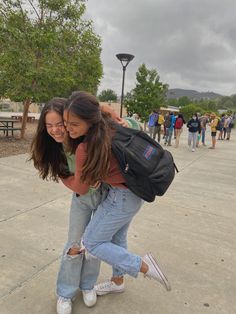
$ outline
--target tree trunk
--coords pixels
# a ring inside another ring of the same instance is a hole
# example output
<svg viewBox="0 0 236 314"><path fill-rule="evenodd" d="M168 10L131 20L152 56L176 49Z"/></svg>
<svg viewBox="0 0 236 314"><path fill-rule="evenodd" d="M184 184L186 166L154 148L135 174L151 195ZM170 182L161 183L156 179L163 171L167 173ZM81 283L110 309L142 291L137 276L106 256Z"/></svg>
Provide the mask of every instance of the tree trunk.
<svg viewBox="0 0 236 314"><path fill-rule="evenodd" d="M30 99L26 99L23 103L24 107L22 120L21 133L21 138L23 139L25 135L25 131L27 122L28 114L29 107L31 103L31 100Z"/></svg>

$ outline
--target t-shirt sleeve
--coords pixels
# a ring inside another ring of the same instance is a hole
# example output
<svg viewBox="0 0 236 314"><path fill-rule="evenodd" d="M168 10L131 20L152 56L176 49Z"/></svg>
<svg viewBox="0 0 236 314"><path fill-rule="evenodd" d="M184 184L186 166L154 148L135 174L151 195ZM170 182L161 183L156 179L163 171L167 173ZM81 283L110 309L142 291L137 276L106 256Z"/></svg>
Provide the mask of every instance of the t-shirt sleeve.
<svg viewBox="0 0 236 314"><path fill-rule="evenodd" d="M80 195L86 194L88 192L89 188L89 184L85 183L86 182L81 182L81 178L82 170L84 164L87 158L87 145L84 143L80 143L76 150L75 157L75 172L73 176L69 176L68 178L61 178L63 184L73 191L79 194Z"/></svg>

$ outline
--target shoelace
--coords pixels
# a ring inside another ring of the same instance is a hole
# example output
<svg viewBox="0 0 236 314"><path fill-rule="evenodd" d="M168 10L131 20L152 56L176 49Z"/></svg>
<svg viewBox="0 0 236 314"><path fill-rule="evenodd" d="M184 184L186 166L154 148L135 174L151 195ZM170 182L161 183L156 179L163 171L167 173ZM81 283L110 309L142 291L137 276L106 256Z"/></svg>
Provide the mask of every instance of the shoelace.
<svg viewBox="0 0 236 314"><path fill-rule="evenodd" d="M101 284L100 285L100 286L103 290L105 288L109 288L113 285L112 281L107 281Z"/></svg>
<svg viewBox="0 0 236 314"><path fill-rule="evenodd" d="M70 304L71 300L72 299L61 297L59 298L59 302L64 303L65 303L69 302Z"/></svg>

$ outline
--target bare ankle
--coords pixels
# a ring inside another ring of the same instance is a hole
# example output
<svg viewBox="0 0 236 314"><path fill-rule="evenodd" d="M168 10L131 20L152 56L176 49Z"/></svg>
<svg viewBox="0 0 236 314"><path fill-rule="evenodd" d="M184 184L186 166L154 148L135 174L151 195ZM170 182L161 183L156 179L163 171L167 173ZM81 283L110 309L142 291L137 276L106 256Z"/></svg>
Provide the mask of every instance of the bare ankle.
<svg viewBox="0 0 236 314"><path fill-rule="evenodd" d="M149 269L147 264L143 261L142 260L141 269L140 267L140 272L145 273L143 274L147 273L148 269Z"/></svg>
<svg viewBox="0 0 236 314"><path fill-rule="evenodd" d="M123 284L124 280L124 277L112 277L111 280L112 281L117 285L119 285Z"/></svg>

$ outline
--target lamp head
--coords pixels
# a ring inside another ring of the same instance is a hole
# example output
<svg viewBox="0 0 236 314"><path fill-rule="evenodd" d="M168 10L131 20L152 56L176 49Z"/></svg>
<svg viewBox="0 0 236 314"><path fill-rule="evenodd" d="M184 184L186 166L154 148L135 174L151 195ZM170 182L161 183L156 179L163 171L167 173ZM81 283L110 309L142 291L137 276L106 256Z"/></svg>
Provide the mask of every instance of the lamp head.
<svg viewBox="0 0 236 314"><path fill-rule="evenodd" d="M134 56L134 55L123 53L119 53L121 54L116 54L116 56L121 63L123 67L126 67L129 63L129 62L133 60Z"/></svg>

